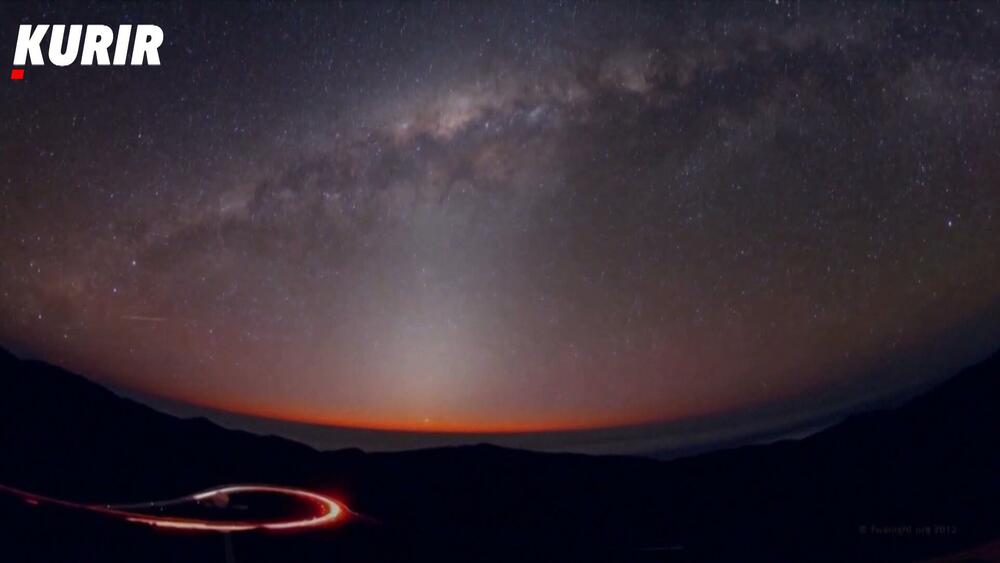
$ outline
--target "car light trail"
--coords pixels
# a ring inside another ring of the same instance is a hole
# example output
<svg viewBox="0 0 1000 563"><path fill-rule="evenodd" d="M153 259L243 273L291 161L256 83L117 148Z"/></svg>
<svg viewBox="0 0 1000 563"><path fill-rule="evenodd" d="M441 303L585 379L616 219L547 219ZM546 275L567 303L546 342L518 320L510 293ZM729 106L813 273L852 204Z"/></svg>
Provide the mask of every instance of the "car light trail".
<svg viewBox="0 0 1000 563"><path fill-rule="evenodd" d="M126 505L105 505L87 504L47 497L6 486L0 484L0 491L19 497L29 504L35 506L46 504L93 512L122 519L126 521L161 528L198 531L233 532L256 530L296 530L317 528L334 524L342 519L346 510L339 502L320 494L296 488L266 485L233 485L208 490L177 499ZM184 517L160 516L134 511L138 508L159 509L187 502L201 502L215 497L246 493L268 493L292 497L306 501L315 508L315 512L304 518L259 521L241 520L216 520Z"/></svg>

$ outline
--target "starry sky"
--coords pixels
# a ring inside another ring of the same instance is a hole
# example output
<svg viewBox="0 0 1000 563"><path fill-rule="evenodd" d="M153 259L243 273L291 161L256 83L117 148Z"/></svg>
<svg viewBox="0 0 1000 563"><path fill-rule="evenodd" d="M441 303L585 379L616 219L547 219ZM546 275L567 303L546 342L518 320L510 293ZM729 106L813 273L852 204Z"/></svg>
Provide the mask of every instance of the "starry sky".
<svg viewBox="0 0 1000 563"><path fill-rule="evenodd" d="M0 346L65 366L129 394L232 420L268 420L280 434L283 422L418 434L535 432L533 445L560 447L567 433L606 436L621 427L650 447L685 424L698 426L689 443L805 425L925 386L996 349L1000 336L1000 12L994 4L781 3L762 4L584 3L579 2L113 5L16 4L0 6L0 50L12 58L19 23L153 23L164 28L160 67L27 67L25 79L0 85Z"/></svg>

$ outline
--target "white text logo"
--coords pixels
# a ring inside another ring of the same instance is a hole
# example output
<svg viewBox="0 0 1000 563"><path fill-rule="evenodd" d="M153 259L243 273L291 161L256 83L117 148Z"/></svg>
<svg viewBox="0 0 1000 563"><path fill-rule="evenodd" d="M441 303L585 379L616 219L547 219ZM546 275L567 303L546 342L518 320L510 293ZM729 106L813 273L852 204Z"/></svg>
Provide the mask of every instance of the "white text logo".
<svg viewBox="0 0 1000 563"><path fill-rule="evenodd" d="M163 31L159 26L144 24L135 26L135 39L129 51L133 25L120 25L116 31L105 25L24 24L20 26L13 61L15 67L28 65L39 66L46 64L42 43L48 34L48 63L61 68L77 62L81 65L120 66L161 65L157 49L163 44ZM10 79L19 80L24 78L24 68L13 68Z"/></svg>

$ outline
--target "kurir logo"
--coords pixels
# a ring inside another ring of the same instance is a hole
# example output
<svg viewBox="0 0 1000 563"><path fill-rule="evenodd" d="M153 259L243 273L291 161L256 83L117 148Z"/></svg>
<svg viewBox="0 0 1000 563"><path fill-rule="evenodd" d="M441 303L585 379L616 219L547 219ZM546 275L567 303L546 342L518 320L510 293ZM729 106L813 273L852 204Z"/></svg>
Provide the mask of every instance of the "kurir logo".
<svg viewBox="0 0 1000 563"><path fill-rule="evenodd" d="M108 26L92 24L84 25L44 24L36 25L20 24L11 74L11 80L23 80L25 72L24 65L39 66L47 64L42 49L42 41L48 33L48 62L55 66L64 67L77 62L81 65L120 66L161 65L157 49L163 44L163 31L159 26L145 24L135 25L135 37L129 58L129 47L132 37L133 25L119 25L117 32Z"/></svg>

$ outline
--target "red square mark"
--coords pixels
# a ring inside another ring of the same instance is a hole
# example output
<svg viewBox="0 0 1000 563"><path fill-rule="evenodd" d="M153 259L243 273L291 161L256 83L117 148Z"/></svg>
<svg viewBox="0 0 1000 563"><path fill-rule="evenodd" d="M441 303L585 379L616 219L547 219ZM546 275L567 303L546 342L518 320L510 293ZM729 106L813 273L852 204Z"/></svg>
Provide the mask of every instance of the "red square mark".
<svg viewBox="0 0 1000 563"><path fill-rule="evenodd" d="M22 80L24 77L24 69L12 69L10 76L11 80Z"/></svg>

